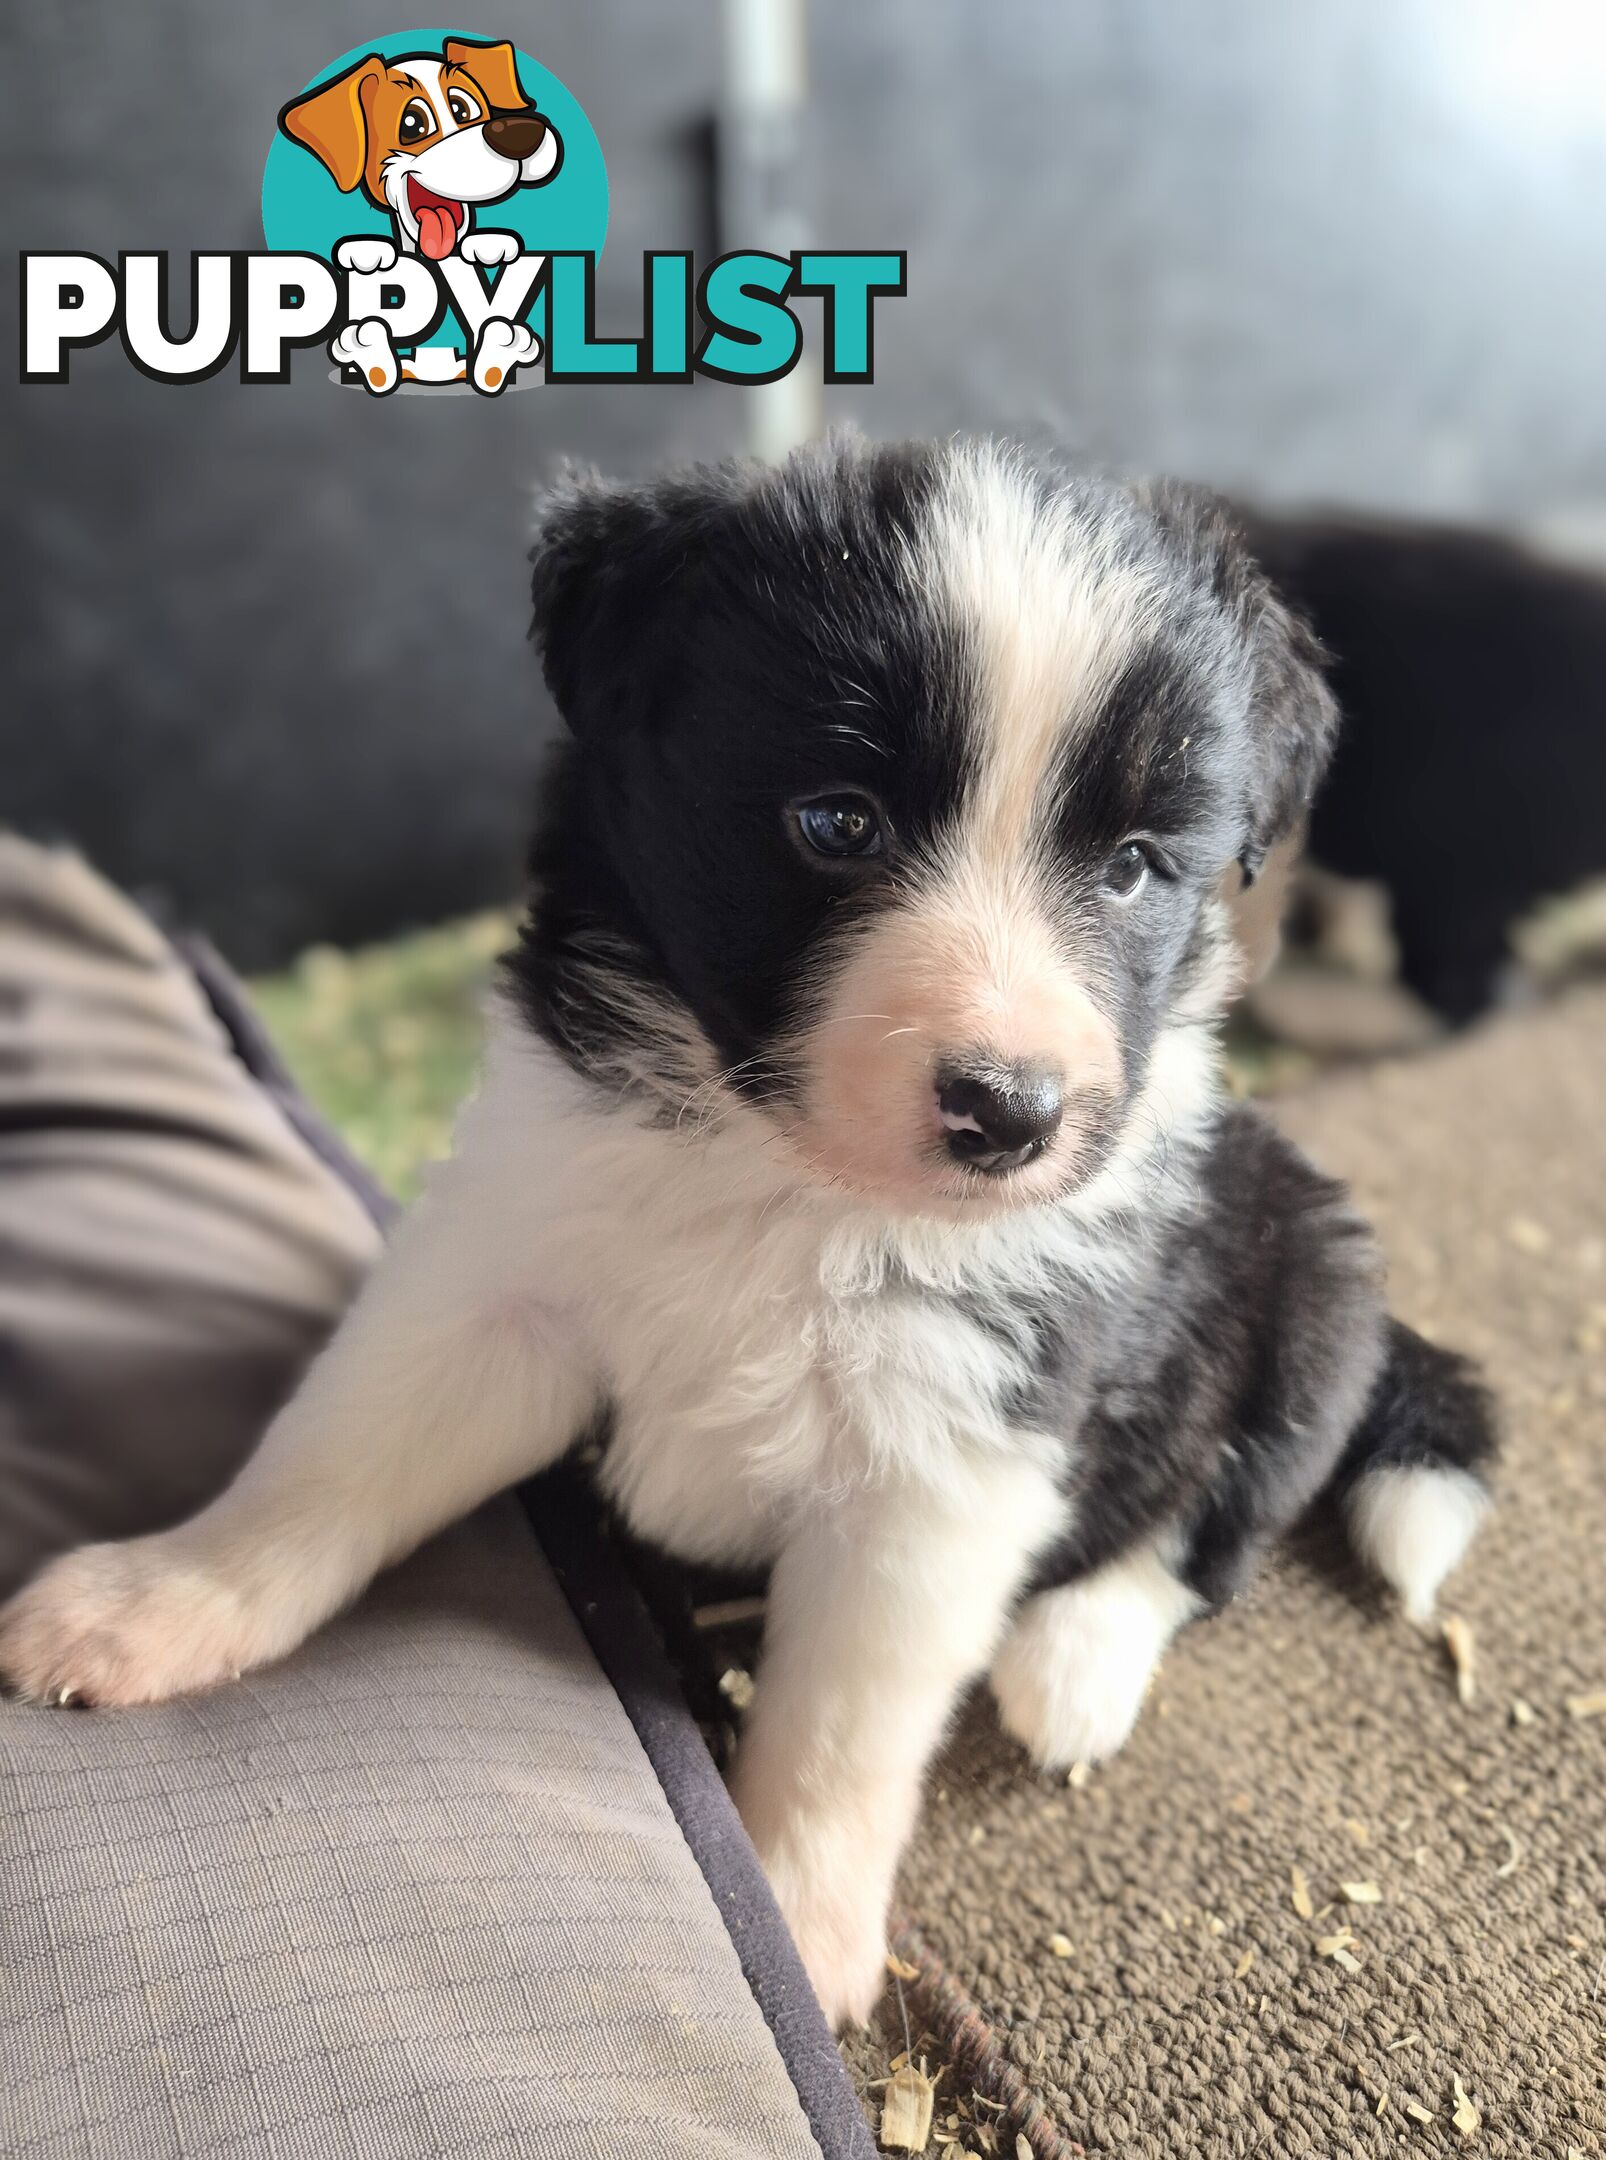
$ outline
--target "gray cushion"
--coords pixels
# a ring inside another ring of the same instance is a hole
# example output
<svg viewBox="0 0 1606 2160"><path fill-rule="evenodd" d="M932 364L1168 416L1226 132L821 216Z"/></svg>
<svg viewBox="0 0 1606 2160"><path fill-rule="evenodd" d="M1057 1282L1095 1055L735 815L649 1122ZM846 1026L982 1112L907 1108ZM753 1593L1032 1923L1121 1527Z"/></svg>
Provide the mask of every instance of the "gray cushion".
<svg viewBox="0 0 1606 2160"><path fill-rule="evenodd" d="M160 1527L192 1511L230 1476L361 1280L381 1245L372 1217L235 1057L230 1037L179 955L151 923L77 858L0 834L0 1598L66 1544Z"/></svg>
<svg viewBox="0 0 1606 2160"><path fill-rule="evenodd" d="M591 1656L516 1501L503 1501L433 1544L294 1658L210 1697L151 1710L82 1714L11 1704L0 1709L0 1971L0 2151L69 2160L306 2153L328 2160L410 2160L411 2155L696 2156L819 2155L785 2066L747 1988L724 1923L621 1705Z"/></svg>
<svg viewBox="0 0 1606 2160"><path fill-rule="evenodd" d="M149 1710L82 1713L0 1702L0 2152L9 2160L155 2160L257 2154L388 2160L457 2153L760 2160L869 2151L863 2121L792 1947L702 1741L584 1504L558 1490L545 1498L541 1534L563 1570L567 1598L518 1500L506 1499L434 1543L289 1661L208 1697ZM0 838L0 1595L64 1544L175 1520L229 1476L378 1251L377 1202L271 1065L237 992L213 969L202 988L173 946L81 862Z"/></svg>

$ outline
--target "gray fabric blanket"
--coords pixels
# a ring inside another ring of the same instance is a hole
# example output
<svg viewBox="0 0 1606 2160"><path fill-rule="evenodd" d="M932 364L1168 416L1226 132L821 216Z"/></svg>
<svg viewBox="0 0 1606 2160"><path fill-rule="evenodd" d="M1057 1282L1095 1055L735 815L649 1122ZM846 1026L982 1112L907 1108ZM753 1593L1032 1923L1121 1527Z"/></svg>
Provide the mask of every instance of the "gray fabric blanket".
<svg viewBox="0 0 1606 2160"><path fill-rule="evenodd" d="M212 2160L269 2153L342 2160L538 2154L557 2160L828 2160L869 2150L861 2114L745 1837L639 1609L582 1503L560 1489L496 1504L427 1548L289 1661L206 1698L145 1710L87 1713L0 1702L0 2151L10 2160ZM0 837L0 1596L66 1544L174 1521L227 1479L342 1308L379 1246L374 1197L275 1071L224 973L186 958L77 860Z"/></svg>

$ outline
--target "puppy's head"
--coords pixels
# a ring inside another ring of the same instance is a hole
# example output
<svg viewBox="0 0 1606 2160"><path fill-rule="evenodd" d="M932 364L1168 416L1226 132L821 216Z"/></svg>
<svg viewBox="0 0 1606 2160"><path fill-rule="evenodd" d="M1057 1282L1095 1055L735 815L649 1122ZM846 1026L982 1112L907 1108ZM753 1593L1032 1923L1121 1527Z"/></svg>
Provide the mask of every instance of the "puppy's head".
<svg viewBox="0 0 1606 2160"><path fill-rule="evenodd" d="M1325 758L1334 719L1313 641L1256 572L1219 505L1180 488L1126 489L985 442L888 449L836 441L768 472L733 466L633 488L573 486L550 502L534 560L535 629L550 686L575 738L535 853L545 900L518 965L539 1020L579 1061L643 1071L654 1009L688 1015L723 1075L697 1091L697 1116L738 1100L767 1120L775 1146L813 1176L900 1212L965 1213L1062 1196L1093 1177L1136 1123L1159 1115L1148 1083L1169 1043L1207 1028L1232 984L1220 885L1233 863L1250 873L1299 816Z"/></svg>
<svg viewBox="0 0 1606 2160"><path fill-rule="evenodd" d="M404 238L432 260L449 255L470 220L472 206L502 199L516 187L549 181L558 169L562 149L557 134L531 104L520 84L512 45L448 39L440 55L413 55L388 61L371 54L348 71L287 104L279 116L284 132L319 158L344 193L360 189L373 204L394 213Z"/></svg>

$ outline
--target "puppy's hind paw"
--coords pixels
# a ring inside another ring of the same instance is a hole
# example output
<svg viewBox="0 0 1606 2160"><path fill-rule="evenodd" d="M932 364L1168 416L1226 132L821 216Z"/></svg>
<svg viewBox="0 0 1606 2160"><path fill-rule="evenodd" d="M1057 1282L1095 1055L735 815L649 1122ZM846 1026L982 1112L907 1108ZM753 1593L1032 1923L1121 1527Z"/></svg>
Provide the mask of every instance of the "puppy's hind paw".
<svg viewBox="0 0 1606 2160"><path fill-rule="evenodd" d="M485 321L476 342L470 377L475 389L490 395L498 394L512 378L517 366L530 364L539 357L541 345L536 333L525 324L516 324L494 315Z"/></svg>
<svg viewBox="0 0 1606 2160"><path fill-rule="evenodd" d="M329 346L330 356L339 366L356 368L372 395L387 395L397 387L401 374L387 325L379 317L371 317L345 325Z"/></svg>
<svg viewBox="0 0 1606 2160"><path fill-rule="evenodd" d="M1177 1627L1197 1609L1197 1601L1155 1554L1140 1554L1121 1560L1077 1582L1033 1596L1023 1608L995 1659L990 1677L1003 1724L1043 1768L1064 1769L1078 1762L1097 1763L1116 1753L1129 1738L1163 1649Z"/></svg>

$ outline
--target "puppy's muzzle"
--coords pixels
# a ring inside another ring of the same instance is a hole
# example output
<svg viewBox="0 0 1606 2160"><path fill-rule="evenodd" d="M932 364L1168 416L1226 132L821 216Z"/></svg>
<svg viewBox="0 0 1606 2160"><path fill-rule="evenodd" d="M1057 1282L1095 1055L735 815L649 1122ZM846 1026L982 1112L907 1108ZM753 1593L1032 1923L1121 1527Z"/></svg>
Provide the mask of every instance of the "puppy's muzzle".
<svg viewBox="0 0 1606 2160"><path fill-rule="evenodd" d="M500 155L516 163L522 163L539 149L547 133L546 121L534 112L494 116L485 122L483 132L486 143Z"/></svg>
<svg viewBox="0 0 1606 2160"><path fill-rule="evenodd" d="M969 1169L995 1175L1023 1167L1045 1153L1061 1126L1064 1108L1063 1086L1059 1075L1045 1067L1018 1063L1009 1065L946 1070L937 1076L937 1109L950 1155Z"/></svg>

